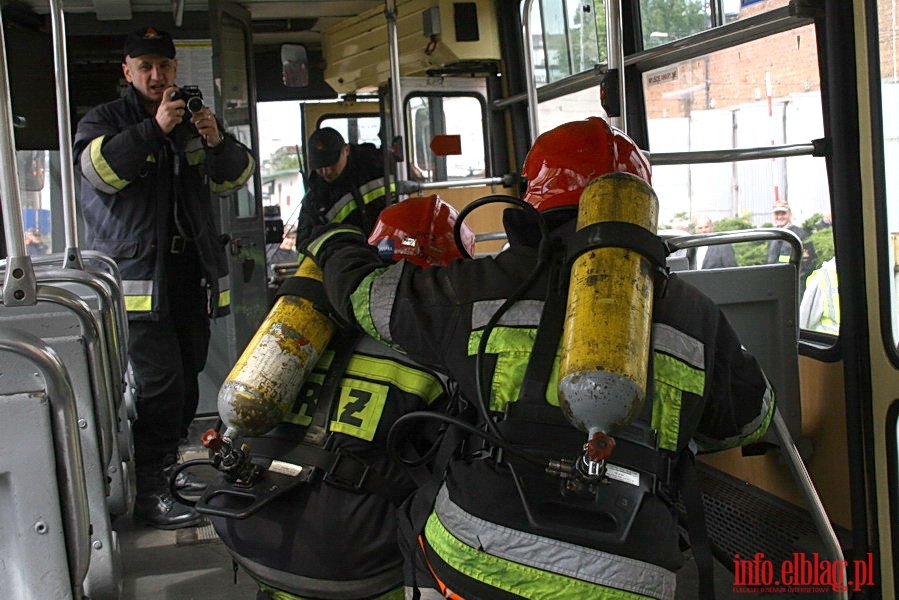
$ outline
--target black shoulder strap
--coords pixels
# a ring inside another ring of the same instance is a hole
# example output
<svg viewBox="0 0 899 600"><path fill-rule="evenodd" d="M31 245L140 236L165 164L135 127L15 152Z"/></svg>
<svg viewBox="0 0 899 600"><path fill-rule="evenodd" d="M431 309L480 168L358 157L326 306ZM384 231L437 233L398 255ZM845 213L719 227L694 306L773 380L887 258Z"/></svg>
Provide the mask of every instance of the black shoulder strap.
<svg viewBox="0 0 899 600"><path fill-rule="evenodd" d="M332 341L330 345L335 354L326 374L318 395L318 398L311 422L307 429L302 443L310 446L323 447L327 439L329 431L329 424L336 406L339 393L339 384L350 361L361 333L352 332L341 336Z"/></svg>
<svg viewBox="0 0 899 600"><path fill-rule="evenodd" d="M558 260L551 260L548 286L539 326L517 400L523 405L534 406L534 405L545 406L546 389L549 382L563 328L567 295L567 283L563 276L568 272ZM519 407L528 410L525 406Z"/></svg>

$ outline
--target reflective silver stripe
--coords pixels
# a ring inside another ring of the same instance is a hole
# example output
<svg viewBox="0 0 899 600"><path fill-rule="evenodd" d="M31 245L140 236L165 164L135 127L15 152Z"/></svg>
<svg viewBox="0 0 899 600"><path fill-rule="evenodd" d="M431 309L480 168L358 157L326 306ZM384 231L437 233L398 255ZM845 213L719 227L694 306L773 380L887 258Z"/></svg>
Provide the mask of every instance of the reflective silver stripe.
<svg viewBox="0 0 899 600"><path fill-rule="evenodd" d="M122 280L122 291L124 296L147 296L152 295L153 289L153 280Z"/></svg>
<svg viewBox="0 0 899 600"><path fill-rule="evenodd" d="M327 222L332 222L343 209L355 200L353 193L347 193L335 202L331 209L327 211L325 218ZM370 201L376 198L366 199L363 197L371 191L379 188L383 188L385 184L384 178L380 178L369 181L358 188L359 193L364 199L363 204L367 203L365 200Z"/></svg>
<svg viewBox="0 0 899 600"><path fill-rule="evenodd" d="M538 327L543 310L544 302L539 300L520 300L506 310L497 325L527 327ZM499 300L479 301L474 303L472 310L472 331L485 327L490 319L506 300Z"/></svg>
<svg viewBox="0 0 899 600"><path fill-rule="evenodd" d="M674 600L676 587L676 574L656 565L501 526L471 515L450 500L445 484L438 493L434 511L447 531L465 544L494 556L542 570L599 585L644 595L661 600Z"/></svg>
<svg viewBox="0 0 899 600"><path fill-rule="evenodd" d="M653 326L653 345L655 350L663 352L681 360L699 369L705 370L704 345L701 341L686 334L668 325L656 322Z"/></svg>
<svg viewBox="0 0 899 600"><path fill-rule="evenodd" d="M389 341L393 339L390 333L390 324L392 309L394 305L397 287L401 278L406 261L400 261L386 269L372 282L369 299L369 311L373 324L381 339ZM377 298L377 303L371 300Z"/></svg>
<svg viewBox="0 0 899 600"><path fill-rule="evenodd" d="M371 356L381 358L392 360L396 360L400 355L394 350L382 343L369 336L362 336L356 346L356 350ZM416 363L407 357L402 356L402 362L409 362Z"/></svg>
<svg viewBox="0 0 899 600"><path fill-rule="evenodd" d="M379 188L383 188L385 184L385 178L378 178L370 181L366 183L359 187L359 191L362 196L366 195L370 192L375 190Z"/></svg>
<svg viewBox="0 0 899 600"><path fill-rule="evenodd" d="M433 588L424 588L420 587L418 588L420 600L445 600L446 597L438 590ZM415 588L411 587L404 587L404 600L413 600Z"/></svg>
<svg viewBox="0 0 899 600"><path fill-rule="evenodd" d="M191 152L199 150L205 150L202 137L196 136L187 141L184 148L184 152Z"/></svg>
<svg viewBox="0 0 899 600"><path fill-rule="evenodd" d="M271 568L232 552L233 559L254 578L272 587L284 590L294 590L304 596L358 598L373 597L392 587L397 588L402 585L403 576L401 564L376 576L365 579L345 580L327 580L310 578Z"/></svg>
<svg viewBox="0 0 899 600"><path fill-rule="evenodd" d="M763 396L759 415L750 422L742 427L740 432L733 436L721 439L713 439L702 435L697 432L694 437L702 450L716 450L732 448L746 443L744 438L758 432L763 426L766 431L772 415L775 399L774 390L765 376L766 385L766 389Z"/></svg>

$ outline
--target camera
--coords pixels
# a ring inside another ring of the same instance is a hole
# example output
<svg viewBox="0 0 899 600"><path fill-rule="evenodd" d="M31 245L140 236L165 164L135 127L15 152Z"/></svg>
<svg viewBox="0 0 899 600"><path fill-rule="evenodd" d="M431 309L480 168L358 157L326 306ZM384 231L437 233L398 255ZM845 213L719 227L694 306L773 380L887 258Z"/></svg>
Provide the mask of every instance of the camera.
<svg viewBox="0 0 899 600"><path fill-rule="evenodd" d="M202 90L198 86L194 85L184 85L171 94L171 100L177 100L181 99L185 100L187 110L184 116L185 120L189 120L191 115L203 109L204 107Z"/></svg>

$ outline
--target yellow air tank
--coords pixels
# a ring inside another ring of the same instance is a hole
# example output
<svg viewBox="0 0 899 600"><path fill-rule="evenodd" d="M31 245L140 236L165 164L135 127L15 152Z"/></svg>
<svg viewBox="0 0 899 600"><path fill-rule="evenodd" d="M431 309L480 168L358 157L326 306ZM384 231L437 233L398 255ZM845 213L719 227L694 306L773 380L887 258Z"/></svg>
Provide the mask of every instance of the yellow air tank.
<svg viewBox="0 0 899 600"><path fill-rule="evenodd" d="M217 402L219 413L226 427L225 438L237 435L263 435L280 422L297 395L305 379L316 363L335 332L335 325L329 317L315 308L311 300L293 295L282 295L278 299L231 371L220 389ZM321 286L322 272L309 257L303 257L295 276L306 279L308 284Z"/></svg>
<svg viewBox="0 0 899 600"><path fill-rule="evenodd" d="M572 260L567 307L563 332L559 379L559 397L561 406L569 422L588 433L588 454L594 460L601 460L611 453L614 443L610 436L624 428L640 414L644 402L649 361L654 269L649 259L634 250L618 247L601 247L587 250ZM657 231L658 199L647 181L629 173L617 172L601 176L585 187L580 197L577 224L578 231L594 223L623 222L644 228L654 235Z"/></svg>

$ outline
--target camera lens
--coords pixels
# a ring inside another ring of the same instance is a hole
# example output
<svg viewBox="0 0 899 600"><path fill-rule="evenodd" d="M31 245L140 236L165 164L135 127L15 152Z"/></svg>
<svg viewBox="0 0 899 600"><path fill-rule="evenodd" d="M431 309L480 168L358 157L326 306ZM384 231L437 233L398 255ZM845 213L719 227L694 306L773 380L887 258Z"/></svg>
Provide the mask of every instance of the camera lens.
<svg viewBox="0 0 899 600"><path fill-rule="evenodd" d="M203 109L204 106L202 98L198 97L193 97L187 100L187 110L191 113L195 113Z"/></svg>

